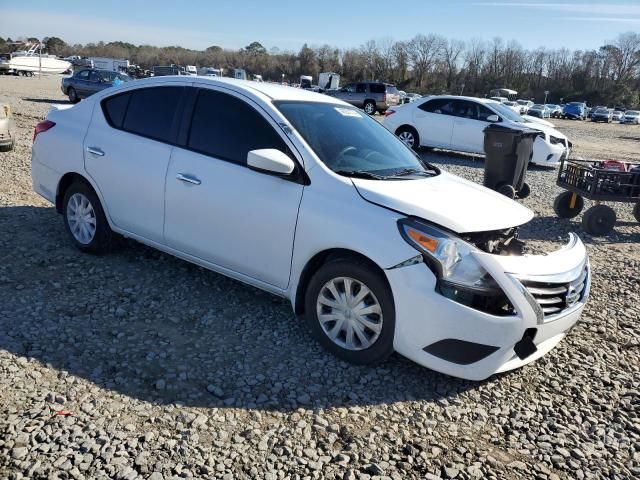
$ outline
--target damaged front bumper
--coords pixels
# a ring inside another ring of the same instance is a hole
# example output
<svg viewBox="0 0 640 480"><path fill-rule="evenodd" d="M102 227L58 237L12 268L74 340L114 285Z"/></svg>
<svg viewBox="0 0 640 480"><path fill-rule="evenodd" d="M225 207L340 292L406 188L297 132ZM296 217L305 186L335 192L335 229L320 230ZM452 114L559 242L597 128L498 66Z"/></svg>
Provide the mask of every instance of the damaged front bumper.
<svg viewBox="0 0 640 480"><path fill-rule="evenodd" d="M485 379L495 373L514 369L536 360L555 347L578 320L589 295L591 275L585 246L576 235L570 234L569 243L559 250L546 255L495 255L479 251L474 253L476 259L496 281L514 307L513 315L497 316L465 306L435 292L437 279L423 262L385 271L393 292L396 308L396 327L394 347L399 353L426 367L454 376L475 380Z"/></svg>

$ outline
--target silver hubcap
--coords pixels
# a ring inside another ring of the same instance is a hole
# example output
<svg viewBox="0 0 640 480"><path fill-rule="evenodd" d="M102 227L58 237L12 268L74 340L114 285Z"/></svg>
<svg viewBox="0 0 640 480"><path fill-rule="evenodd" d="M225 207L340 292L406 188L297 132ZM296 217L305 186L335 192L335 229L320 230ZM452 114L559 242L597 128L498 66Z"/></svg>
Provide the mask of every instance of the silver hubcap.
<svg viewBox="0 0 640 480"><path fill-rule="evenodd" d="M370 114L374 113L374 106L370 103L369 103L365 105L364 109L366 113Z"/></svg>
<svg viewBox="0 0 640 480"><path fill-rule="evenodd" d="M317 301L317 317L324 332L334 343L343 348L350 350L362 350L368 348L376 342L382 331L383 319L381 306L372 291L360 281L346 277L338 277L327 282L320 291Z"/></svg>
<svg viewBox="0 0 640 480"><path fill-rule="evenodd" d="M67 207L67 219L70 230L75 239L82 244L87 245L93 240L96 230L96 215L93 207L87 197L80 193L75 193L70 197Z"/></svg>
<svg viewBox="0 0 640 480"><path fill-rule="evenodd" d="M407 131L402 131L398 136L407 146L412 147L414 146L415 139L413 134L411 132Z"/></svg>

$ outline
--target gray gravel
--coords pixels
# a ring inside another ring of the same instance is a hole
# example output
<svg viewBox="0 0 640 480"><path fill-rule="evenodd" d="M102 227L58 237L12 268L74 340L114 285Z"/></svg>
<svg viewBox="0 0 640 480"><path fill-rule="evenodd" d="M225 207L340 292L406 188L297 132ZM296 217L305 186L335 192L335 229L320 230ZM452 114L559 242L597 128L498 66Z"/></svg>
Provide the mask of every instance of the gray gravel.
<svg viewBox="0 0 640 480"><path fill-rule="evenodd" d="M528 367L475 384L426 370L398 356L378 367L359 367L340 362L317 346L285 301L129 241L106 257L85 256L72 247L53 208L31 192L29 165L32 128L48 109L48 100L61 100L57 78L23 79L0 77L0 100L12 102L20 135L15 152L0 154L0 478L72 479L139 478L158 480L171 478L274 479L438 479L529 479L638 478L640 474L640 334L639 228L628 207L618 206L619 220L615 234L601 239L581 234L588 246L594 271L592 297L582 321L554 351ZM528 172L534 194L523 202L538 214L522 233L533 250L555 248L569 231L580 231L579 222L556 219L550 206L557 190L552 170L535 169ZM477 182L482 180L482 162L469 157L425 152L428 160ZM615 139L604 140L603 149L616 150Z"/></svg>

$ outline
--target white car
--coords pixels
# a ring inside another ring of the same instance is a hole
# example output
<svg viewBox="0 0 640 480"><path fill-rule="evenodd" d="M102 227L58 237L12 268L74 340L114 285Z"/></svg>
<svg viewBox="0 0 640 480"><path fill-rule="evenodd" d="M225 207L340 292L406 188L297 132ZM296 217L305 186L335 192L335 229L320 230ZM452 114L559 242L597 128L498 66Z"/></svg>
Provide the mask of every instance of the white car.
<svg viewBox="0 0 640 480"><path fill-rule="evenodd" d="M506 101L501 103L505 104L504 105L512 109L516 114L520 114L521 110L521 107L517 102L513 101Z"/></svg>
<svg viewBox="0 0 640 480"><path fill-rule="evenodd" d="M534 102L526 100L519 99L516 101L520 106L521 108L519 113L522 115L527 114L529 109L534 105Z"/></svg>
<svg viewBox="0 0 640 480"><path fill-rule="evenodd" d="M523 255L516 228L534 217L529 209L497 193L426 164L384 127L357 108L328 96L273 84L202 77L165 77L140 80L101 92L66 110L54 110L36 126L32 154L33 189L56 206L72 242L83 252L106 252L116 233L290 300L321 344L344 360L365 364L382 361L395 351L426 367L468 379L480 379L530 363L555 347L578 320L588 297L591 276L585 247L573 233L566 247L544 256Z"/></svg>
<svg viewBox="0 0 640 480"><path fill-rule="evenodd" d="M534 143L531 163L543 166L554 166L559 164L562 158L569 158L571 144L565 135L553 128L536 121L525 119L503 104L489 99L455 96L435 96L387 112L384 121L386 128L397 135L409 146L415 149L422 147L431 147L478 154L484 154L484 130L491 122L499 122L503 126L518 128L526 127L540 130L544 135L537 137Z"/></svg>
<svg viewBox="0 0 640 480"><path fill-rule="evenodd" d="M623 117L621 122L627 124L636 124L636 125L640 124L640 111L636 110L628 110L624 113L624 117Z"/></svg>

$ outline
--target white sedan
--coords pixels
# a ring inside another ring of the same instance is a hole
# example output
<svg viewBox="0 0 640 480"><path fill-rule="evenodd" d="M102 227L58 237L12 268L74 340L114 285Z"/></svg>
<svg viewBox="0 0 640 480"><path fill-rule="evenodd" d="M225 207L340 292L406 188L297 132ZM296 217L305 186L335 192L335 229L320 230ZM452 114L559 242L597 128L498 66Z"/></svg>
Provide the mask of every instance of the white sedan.
<svg viewBox="0 0 640 480"><path fill-rule="evenodd" d="M544 134L537 137L534 143L531 163L543 166L554 166L559 164L562 158L569 158L571 145L566 136L551 126L543 124L542 121L529 120L517 114L510 108L493 100L470 97L450 96L434 96L424 100L406 105L401 108L390 108L385 114L384 124L387 129L394 133L409 146L415 149L422 147L431 147L470 153L484 154L484 129L491 123L499 122L503 126L518 128L526 127L540 130Z"/></svg>
<svg viewBox="0 0 640 480"><path fill-rule="evenodd" d="M516 228L534 217L529 209L497 193L426 164L391 133L358 109L328 96L272 84L202 77L161 77L138 81L100 92L70 109L54 110L36 126L32 154L33 189L56 206L71 240L83 253L107 252L117 233L290 300L296 314L303 316L312 334L324 347L346 361L364 364L382 361L395 351L429 368L464 378L479 379L532 362L556 346L578 320L589 294L590 274L586 249L575 234L564 248L544 256L523 255Z"/></svg>

